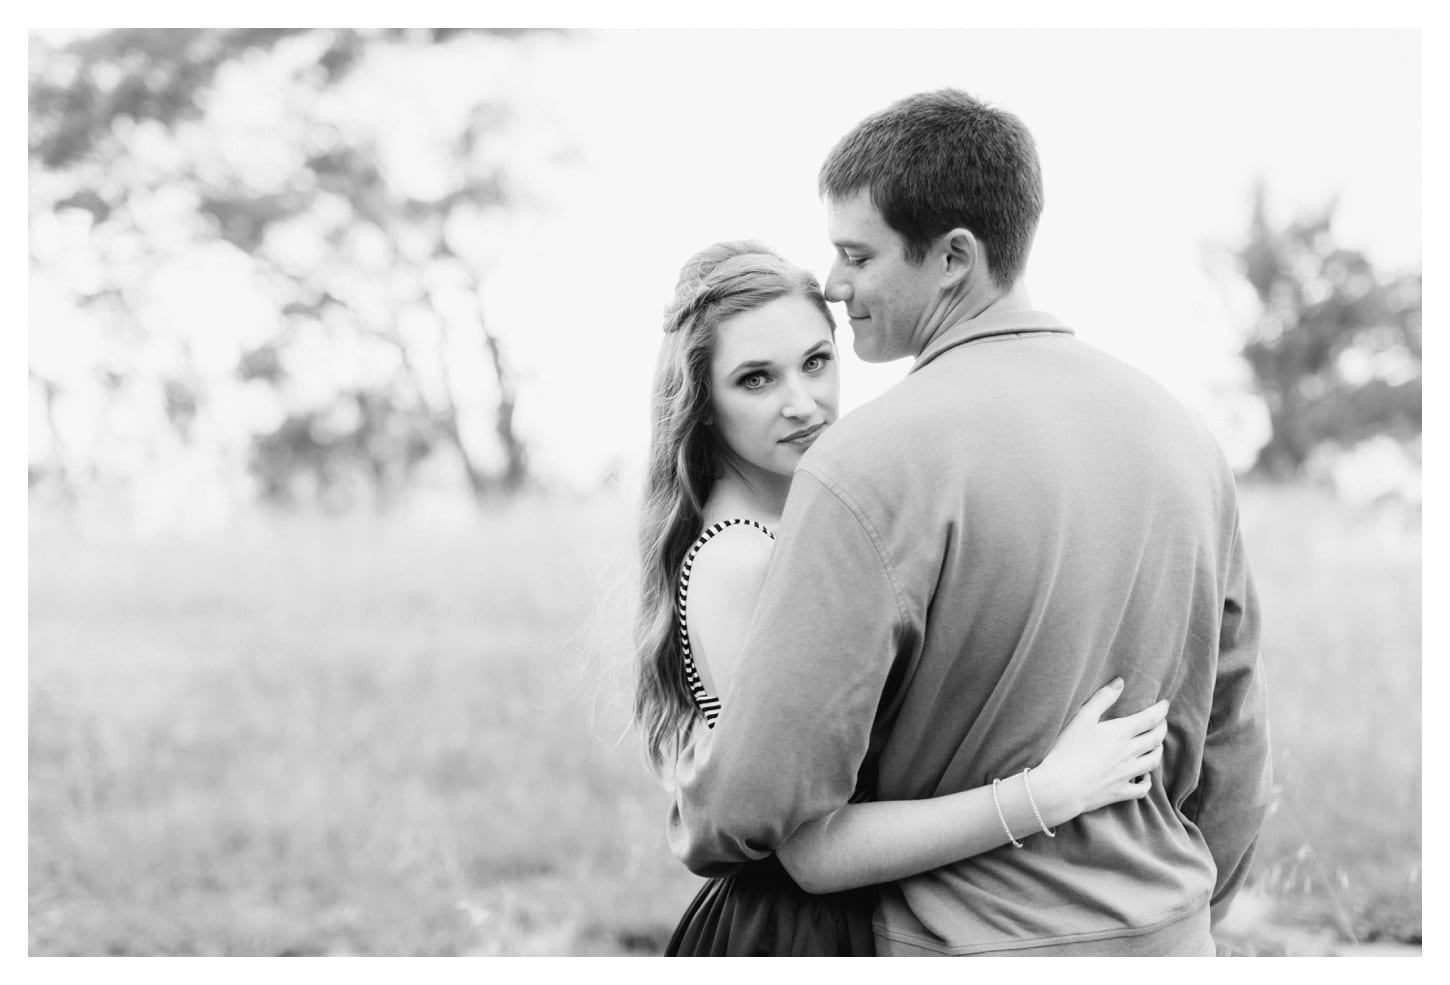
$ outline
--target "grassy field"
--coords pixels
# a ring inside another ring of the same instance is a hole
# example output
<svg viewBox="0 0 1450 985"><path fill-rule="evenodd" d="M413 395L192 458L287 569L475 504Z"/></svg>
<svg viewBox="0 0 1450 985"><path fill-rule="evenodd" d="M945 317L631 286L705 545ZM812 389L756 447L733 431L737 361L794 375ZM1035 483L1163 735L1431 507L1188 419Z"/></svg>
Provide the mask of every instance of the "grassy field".
<svg viewBox="0 0 1450 985"><path fill-rule="evenodd" d="M645 774L634 737L625 735L628 630L616 600L627 570L632 509L622 499L517 503L460 530L358 520L257 522L212 543L80 533L51 517L32 516L29 561L30 953L35 954L655 954L699 882L670 857L661 831L666 798ZM1294 940L1418 940L1420 932L1420 548L1418 512L1349 510L1308 489L1246 489L1247 534L1266 613L1264 656L1270 678L1279 796L1254 873L1253 919L1238 944L1250 953L1294 951Z"/></svg>
<svg viewBox="0 0 1450 985"><path fill-rule="evenodd" d="M1272 903L1269 926L1317 929L1318 936L1363 943L1421 940L1421 513L1393 507L1354 511L1305 488L1249 488L1242 499L1246 537L1264 613L1262 654L1268 676L1277 799L1263 834L1254 872L1256 890ZM1255 946L1273 947L1251 926L1242 927Z"/></svg>

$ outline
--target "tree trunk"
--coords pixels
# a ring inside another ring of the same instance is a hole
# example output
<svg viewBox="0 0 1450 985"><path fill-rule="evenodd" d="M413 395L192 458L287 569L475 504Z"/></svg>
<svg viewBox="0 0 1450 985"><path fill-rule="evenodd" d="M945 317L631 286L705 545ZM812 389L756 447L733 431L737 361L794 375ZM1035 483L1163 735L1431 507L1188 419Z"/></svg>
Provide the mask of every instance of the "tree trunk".
<svg viewBox="0 0 1450 985"><path fill-rule="evenodd" d="M44 400L44 419L51 443L53 467L51 474L59 497L65 501L74 501L75 491L67 465L67 457L66 446L56 421L55 409L60 390L58 385L52 380L38 374L31 370L29 374L31 379L40 384ZM39 479L32 474L31 485L35 485Z"/></svg>
<svg viewBox="0 0 1450 985"><path fill-rule="evenodd" d="M514 415L516 404L516 391L502 351L500 340L489 328L483 312L482 300L477 303L479 327L493 365L499 388L495 430L506 457L506 464L502 482L506 491L515 492L524 486L528 478L527 448L514 429Z"/></svg>
<svg viewBox="0 0 1450 985"><path fill-rule="evenodd" d="M451 375L448 371L446 358L440 358L445 404L440 410L428 406L424 389L406 344L392 332L386 336L398 347L404 369L411 380L419 399L427 409L429 416L456 452L463 467L473 500L481 503L491 491L492 482L480 466L462 438ZM437 308L433 307L431 299L425 295L422 300L438 315Z"/></svg>

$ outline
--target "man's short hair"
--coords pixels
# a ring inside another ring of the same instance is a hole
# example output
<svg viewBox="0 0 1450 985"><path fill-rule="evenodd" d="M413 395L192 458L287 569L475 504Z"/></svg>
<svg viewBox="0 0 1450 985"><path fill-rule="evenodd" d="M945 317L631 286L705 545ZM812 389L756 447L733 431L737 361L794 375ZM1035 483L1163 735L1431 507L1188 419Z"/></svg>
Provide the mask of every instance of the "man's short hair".
<svg viewBox="0 0 1450 985"><path fill-rule="evenodd" d="M912 95L863 120L833 147L819 175L819 194L841 200L864 187L887 224L904 238L908 260L920 264L934 239L957 226L968 228L984 247L990 271L999 287L1010 287L1022 274L1043 205L1041 175L1034 141L1024 124L1013 114L989 106L957 89Z"/></svg>

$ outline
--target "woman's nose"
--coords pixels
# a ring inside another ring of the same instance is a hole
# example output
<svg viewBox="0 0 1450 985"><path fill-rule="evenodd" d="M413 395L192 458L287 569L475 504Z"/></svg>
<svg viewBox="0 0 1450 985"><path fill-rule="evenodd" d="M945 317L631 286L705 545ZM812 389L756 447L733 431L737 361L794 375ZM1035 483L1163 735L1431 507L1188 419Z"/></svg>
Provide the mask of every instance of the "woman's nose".
<svg viewBox="0 0 1450 985"><path fill-rule="evenodd" d="M816 406L817 401L800 379L796 378L788 383L782 410L784 416L792 418L802 418L810 416Z"/></svg>

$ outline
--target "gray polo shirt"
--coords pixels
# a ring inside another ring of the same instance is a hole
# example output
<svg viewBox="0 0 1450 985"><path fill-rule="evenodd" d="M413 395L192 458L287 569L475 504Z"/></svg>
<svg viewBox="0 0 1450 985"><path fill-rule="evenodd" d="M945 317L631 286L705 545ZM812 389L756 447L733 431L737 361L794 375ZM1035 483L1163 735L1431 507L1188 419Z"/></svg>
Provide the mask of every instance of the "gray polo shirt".
<svg viewBox="0 0 1450 985"><path fill-rule="evenodd" d="M1240 532L1234 478L1214 440L1164 388L1080 340L1048 314L1019 311L987 314L949 328L926 348L904 381L828 429L799 465L744 654L715 730L700 735L680 764L668 834L675 853L697 874L723 874L740 861L767 855L801 824L857 799L916 799L969 789L1038 764L1081 703L1116 675L1127 681L1113 718L1170 698L1165 757L1149 797L1092 812L1041 836L883 887L875 927L881 953L1158 953L1204 949L1210 900L1218 917L1242 881L1271 794L1257 602Z"/></svg>

